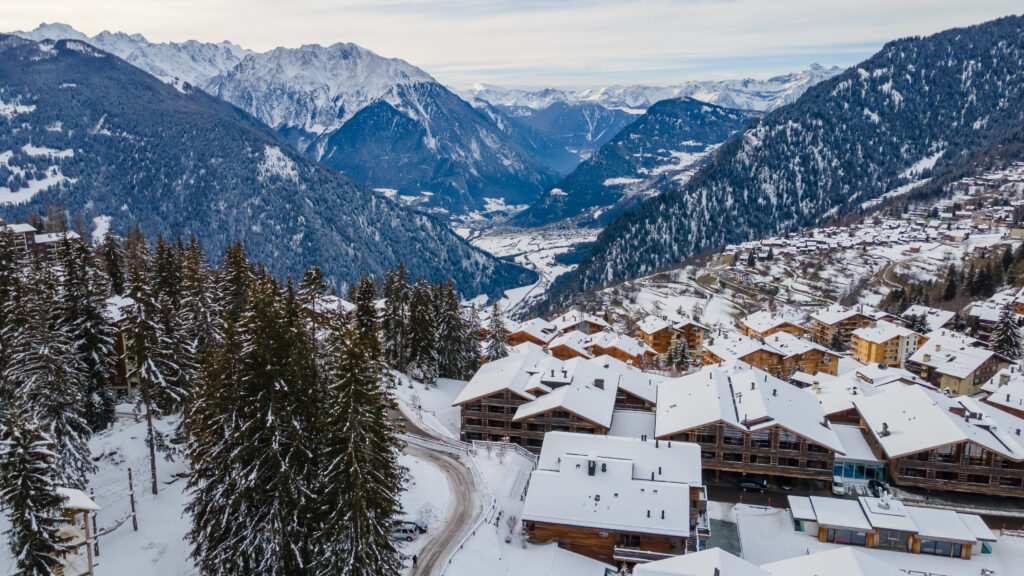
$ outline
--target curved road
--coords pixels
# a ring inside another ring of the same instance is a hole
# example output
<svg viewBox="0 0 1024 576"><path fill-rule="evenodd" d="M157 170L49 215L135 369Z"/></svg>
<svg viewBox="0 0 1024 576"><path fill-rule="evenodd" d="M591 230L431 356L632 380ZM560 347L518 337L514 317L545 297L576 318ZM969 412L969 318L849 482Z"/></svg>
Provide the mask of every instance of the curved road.
<svg viewBox="0 0 1024 576"><path fill-rule="evenodd" d="M466 464L447 451L426 447L406 441L405 453L427 461L437 466L447 477L452 493L453 508L444 524L433 528L424 536L427 540L420 551L417 564L410 572L410 576L438 576L443 572L444 564L469 532L475 527L483 511L483 504L480 499L481 490L478 486L476 477ZM430 431L418 425L402 411L401 420L408 433L444 443L445 439L438 437Z"/></svg>

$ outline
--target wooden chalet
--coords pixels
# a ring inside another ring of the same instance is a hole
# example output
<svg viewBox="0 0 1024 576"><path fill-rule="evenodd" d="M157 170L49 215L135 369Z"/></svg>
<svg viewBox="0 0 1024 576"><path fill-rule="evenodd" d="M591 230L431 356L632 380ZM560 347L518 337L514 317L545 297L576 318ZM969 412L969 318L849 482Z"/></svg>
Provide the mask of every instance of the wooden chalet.
<svg viewBox="0 0 1024 576"><path fill-rule="evenodd" d="M707 345L703 350L702 361L705 365L716 365L738 361L745 363L762 370L780 379L787 380L796 372L837 374L839 355L820 345L785 332L778 332L766 338L750 338L743 336L722 337Z"/></svg>
<svg viewBox="0 0 1024 576"><path fill-rule="evenodd" d="M823 345L829 345L837 331L841 334L844 341L848 341L855 330L859 328L871 326L874 321L870 316L860 311L837 305L832 305L811 315L810 331L815 341Z"/></svg>
<svg viewBox="0 0 1024 576"><path fill-rule="evenodd" d="M1009 366L1009 360L984 347L980 341L949 330L942 329L926 335L927 341L905 361L906 368L941 390L949 390L951 395L976 395L981 389L982 385L989 381L999 370Z"/></svg>
<svg viewBox="0 0 1024 576"><path fill-rule="evenodd" d="M1024 497L1024 420L965 396L952 397L917 386L891 389L883 393L858 399L855 404L861 418L861 426L868 431L868 441L877 456L887 461L888 474L895 485L929 489L1005 496Z"/></svg>
<svg viewBox="0 0 1024 576"><path fill-rule="evenodd" d="M862 363L875 365L882 364L892 367L903 367L905 362L924 342L924 338L921 334L909 329L883 320L870 327L865 327L854 330L851 336L851 344L853 352Z"/></svg>
<svg viewBox="0 0 1024 576"><path fill-rule="evenodd" d="M700 445L702 466L707 470L714 470L717 479L721 473L750 473L831 482L835 455L844 449L814 396L761 370L735 364L726 370L707 366L699 372L659 385L656 437L663 440L692 442Z"/></svg>
<svg viewBox="0 0 1024 576"><path fill-rule="evenodd" d="M766 310L762 310L746 317L740 322L738 328L743 335L754 338L758 337L765 338L779 332L785 332L802 338L807 336L809 330L805 328L787 320L773 312Z"/></svg>
<svg viewBox="0 0 1024 576"><path fill-rule="evenodd" d="M558 329L551 323L539 318L534 318L523 323L518 326L508 334L507 340L509 346L517 346L528 341L540 346L545 346L560 333Z"/></svg>
<svg viewBox="0 0 1024 576"><path fill-rule="evenodd" d="M706 490L702 484L699 448L692 444L612 437L599 437L553 432L541 452L536 469L531 476L522 516L523 525L532 543L557 542L560 547L609 564L634 565L698 551L710 536Z"/></svg>

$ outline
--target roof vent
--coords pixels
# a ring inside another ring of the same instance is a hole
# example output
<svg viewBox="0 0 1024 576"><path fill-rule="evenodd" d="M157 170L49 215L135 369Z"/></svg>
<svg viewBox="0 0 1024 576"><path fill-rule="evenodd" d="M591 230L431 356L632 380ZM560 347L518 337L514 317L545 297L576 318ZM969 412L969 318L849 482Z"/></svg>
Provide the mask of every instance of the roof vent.
<svg viewBox="0 0 1024 576"><path fill-rule="evenodd" d="M661 519L664 520L665 518L665 512L663 509L661 512Z"/></svg>
<svg viewBox="0 0 1024 576"><path fill-rule="evenodd" d="M596 474L596 462L592 460L591 460L589 461L588 462L588 476L595 476Z"/></svg>
<svg viewBox="0 0 1024 576"><path fill-rule="evenodd" d="M751 382L751 390L755 390L756 388L756 382Z"/></svg>
<svg viewBox="0 0 1024 576"><path fill-rule="evenodd" d="M603 378L599 378L594 380L594 386L595 388L603 390L604 388L604 380Z"/></svg>
<svg viewBox="0 0 1024 576"><path fill-rule="evenodd" d="M892 433L889 431L889 427L887 423L883 422L882 426L882 430L880 434L881 437L887 437Z"/></svg>

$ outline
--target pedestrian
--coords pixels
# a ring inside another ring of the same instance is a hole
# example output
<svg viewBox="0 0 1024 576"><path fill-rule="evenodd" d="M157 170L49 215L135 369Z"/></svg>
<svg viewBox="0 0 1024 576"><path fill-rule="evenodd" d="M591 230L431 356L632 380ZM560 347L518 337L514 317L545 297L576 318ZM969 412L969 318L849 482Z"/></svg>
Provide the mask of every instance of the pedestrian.
<svg viewBox="0 0 1024 576"><path fill-rule="evenodd" d="M412 558L413 563L413 567L416 567L417 565L418 560L418 556L414 554Z"/></svg>

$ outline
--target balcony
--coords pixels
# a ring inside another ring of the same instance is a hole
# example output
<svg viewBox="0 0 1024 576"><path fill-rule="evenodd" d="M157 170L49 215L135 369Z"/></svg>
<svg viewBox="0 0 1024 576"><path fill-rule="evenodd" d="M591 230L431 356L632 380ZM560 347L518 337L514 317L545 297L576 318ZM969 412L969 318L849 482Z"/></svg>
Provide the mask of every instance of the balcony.
<svg viewBox="0 0 1024 576"><path fill-rule="evenodd" d="M671 554L625 548L615 547L613 557L615 561L629 562L634 563L647 563L674 557L683 554L682 549L679 554Z"/></svg>

